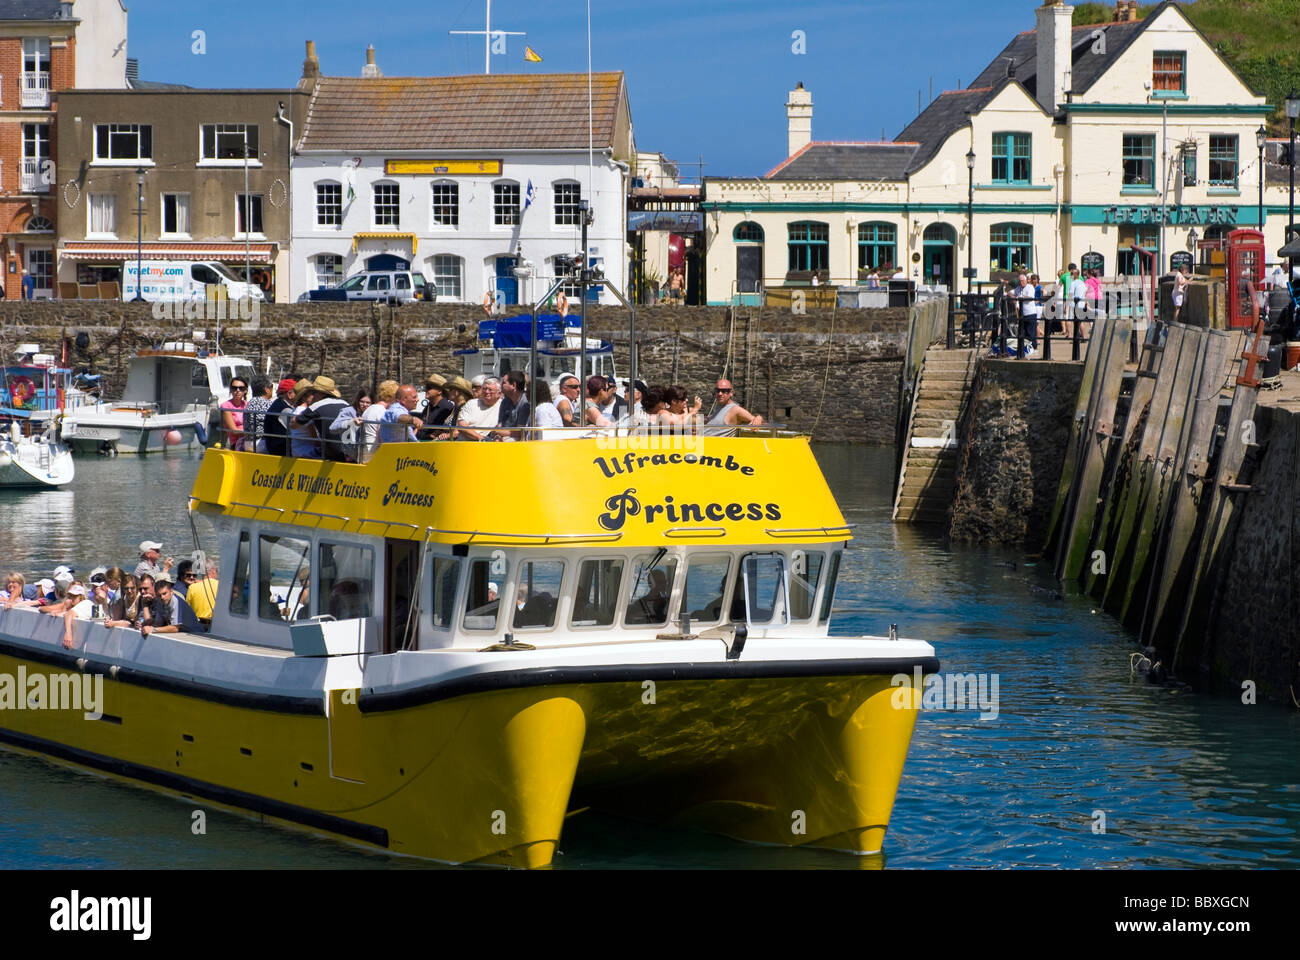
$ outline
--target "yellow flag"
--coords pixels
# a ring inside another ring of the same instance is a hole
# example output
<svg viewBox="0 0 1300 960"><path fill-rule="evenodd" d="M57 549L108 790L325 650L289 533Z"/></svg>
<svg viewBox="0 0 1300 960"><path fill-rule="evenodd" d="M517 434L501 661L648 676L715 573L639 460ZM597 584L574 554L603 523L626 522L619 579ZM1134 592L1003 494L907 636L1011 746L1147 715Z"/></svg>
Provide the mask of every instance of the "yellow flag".
<svg viewBox="0 0 1300 960"><path fill-rule="evenodd" d="M542 62L543 58L534 51L530 46L525 46L525 60L528 62Z"/></svg>

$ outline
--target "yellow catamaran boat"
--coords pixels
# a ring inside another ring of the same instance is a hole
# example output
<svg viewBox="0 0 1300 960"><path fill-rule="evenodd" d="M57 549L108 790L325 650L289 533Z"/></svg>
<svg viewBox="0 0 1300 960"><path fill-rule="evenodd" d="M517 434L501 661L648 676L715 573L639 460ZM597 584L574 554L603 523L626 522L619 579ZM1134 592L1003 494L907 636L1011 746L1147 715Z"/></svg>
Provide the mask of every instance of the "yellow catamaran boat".
<svg viewBox="0 0 1300 960"><path fill-rule="evenodd" d="M446 861L541 867L552 862L567 812L582 806L698 827L744 840L868 853L881 849L920 700L914 677L939 669L930 644L892 637L831 637L828 628L841 556L850 533L804 438L766 432L736 437L590 437L559 442L386 444L365 466L210 449L194 485L191 508L214 522L223 571L210 634L151 634L79 620L72 650L64 649L62 620L19 608L0 612L0 673L46 674L50 684L103 675L102 716L57 709L0 709L0 738L12 746L389 851Z"/></svg>

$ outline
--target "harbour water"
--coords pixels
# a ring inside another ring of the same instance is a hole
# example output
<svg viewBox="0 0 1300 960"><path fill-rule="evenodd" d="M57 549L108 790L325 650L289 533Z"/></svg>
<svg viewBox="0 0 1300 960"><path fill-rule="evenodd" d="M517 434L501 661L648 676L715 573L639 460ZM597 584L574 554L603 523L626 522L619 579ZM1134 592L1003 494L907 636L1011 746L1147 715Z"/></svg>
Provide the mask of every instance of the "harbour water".
<svg viewBox="0 0 1300 960"><path fill-rule="evenodd" d="M817 454L848 520L857 525L836 601L835 633L885 633L895 621L901 634L935 643L944 672L997 677L997 716L983 719L979 710L926 710L919 718L882 856L859 858L827 852L761 847L584 812L568 820L556 868L773 868L1128 867L1300 867L1300 712L1150 685L1130 672L1133 638L1085 598L1060 595L1048 569L1014 552L944 546L936 535L890 523L892 452L886 449L827 445ZM297 868L426 867L430 864L345 846L0 748L0 868ZM184 507L199 460L195 453L170 454L147 459L79 460L77 480L58 492L0 493L0 566L31 574L72 562L82 576L97 562L133 565L138 541L158 538L174 557L192 551L193 534ZM205 810L206 833L194 833L195 810ZM201 520L197 532L205 548L212 540Z"/></svg>

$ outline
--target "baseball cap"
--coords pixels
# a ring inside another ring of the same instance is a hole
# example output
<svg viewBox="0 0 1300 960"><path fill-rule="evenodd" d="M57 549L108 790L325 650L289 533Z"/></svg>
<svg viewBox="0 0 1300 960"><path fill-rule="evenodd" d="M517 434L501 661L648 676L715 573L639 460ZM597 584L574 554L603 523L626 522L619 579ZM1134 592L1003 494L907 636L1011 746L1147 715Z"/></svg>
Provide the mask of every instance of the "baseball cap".
<svg viewBox="0 0 1300 960"><path fill-rule="evenodd" d="M40 579L36 584L39 588L42 594L47 594L53 590L55 586L54 581L49 579Z"/></svg>
<svg viewBox="0 0 1300 960"><path fill-rule="evenodd" d="M74 579L73 575L67 571L56 573L53 579L55 583L72 583Z"/></svg>
<svg viewBox="0 0 1300 960"><path fill-rule="evenodd" d="M279 381L277 385L277 393L288 393L293 391L297 382L291 378L286 378Z"/></svg>
<svg viewBox="0 0 1300 960"><path fill-rule="evenodd" d="M55 579L60 579L62 575L66 574L69 579L73 579L75 571L70 565L59 565L54 570L53 574Z"/></svg>
<svg viewBox="0 0 1300 960"><path fill-rule="evenodd" d="M66 591L70 595L75 595L86 596L86 590L84 586L80 584L74 584Z"/></svg>
<svg viewBox="0 0 1300 960"><path fill-rule="evenodd" d="M163 546L162 543L148 540L143 540L139 545L139 553L142 555L150 550L162 550Z"/></svg>
<svg viewBox="0 0 1300 960"><path fill-rule="evenodd" d="M498 584L495 582L488 582L488 589L493 592L499 592Z"/></svg>
<svg viewBox="0 0 1300 960"><path fill-rule="evenodd" d="M93 569L89 575L89 579L91 583L100 582L106 582L107 568L103 566L100 566Z"/></svg>

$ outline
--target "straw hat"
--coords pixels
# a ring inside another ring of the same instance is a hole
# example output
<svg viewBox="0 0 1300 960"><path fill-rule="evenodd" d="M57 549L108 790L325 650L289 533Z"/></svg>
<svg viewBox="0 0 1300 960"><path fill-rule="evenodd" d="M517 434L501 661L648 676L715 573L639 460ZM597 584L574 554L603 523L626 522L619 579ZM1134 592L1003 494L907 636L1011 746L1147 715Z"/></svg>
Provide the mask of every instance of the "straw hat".
<svg viewBox="0 0 1300 960"><path fill-rule="evenodd" d="M434 373L429 375L424 382L424 391L435 388L441 389L445 388L447 382L446 378L438 374Z"/></svg>
<svg viewBox="0 0 1300 960"><path fill-rule="evenodd" d="M341 398L341 395L337 388L335 381L331 378L324 376L319 376L312 384L312 389L326 394L336 398Z"/></svg>
<svg viewBox="0 0 1300 960"><path fill-rule="evenodd" d="M457 376L446 382L444 389L447 391L458 391L467 400L473 398L473 390L471 384L463 377Z"/></svg>
<svg viewBox="0 0 1300 960"><path fill-rule="evenodd" d="M294 386L292 396L296 399L300 398L306 394L313 386L313 381L306 379L300 379Z"/></svg>

